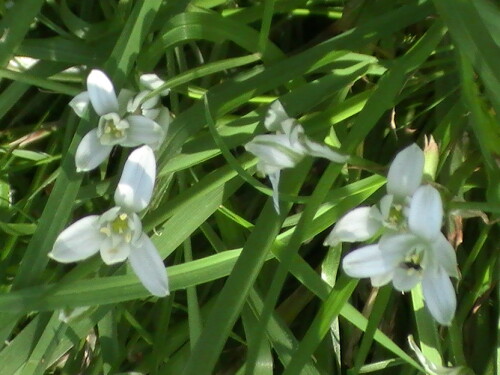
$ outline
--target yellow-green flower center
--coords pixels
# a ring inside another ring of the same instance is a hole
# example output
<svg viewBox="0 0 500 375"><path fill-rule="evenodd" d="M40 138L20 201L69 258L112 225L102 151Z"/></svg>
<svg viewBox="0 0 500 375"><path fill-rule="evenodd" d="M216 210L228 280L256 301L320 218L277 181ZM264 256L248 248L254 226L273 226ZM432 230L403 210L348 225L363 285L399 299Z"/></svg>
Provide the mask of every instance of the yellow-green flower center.
<svg viewBox="0 0 500 375"><path fill-rule="evenodd" d="M400 266L407 270L408 274L419 273L422 271L422 263L424 259L424 250L419 246L412 249L406 256Z"/></svg>
<svg viewBox="0 0 500 375"><path fill-rule="evenodd" d="M401 224L405 222L405 219L403 211L403 206L399 204L393 204L390 209L389 216L387 219L388 223L396 228L398 228Z"/></svg>
<svg viewBox="0 0 500 375"><path fill-rule="evenodd" d="M114 120L112 119L105 119L102 126L102 130L103 134L107 135L113 138L120 138L124 137L125 133L125 129L121 129L117 127Z"/></svg>
<svg viewBox="0 0 500 375"><path fill-rule="evenodd" d="M121 118L118 114L114 113L110 113L102 116L101 117L98 125L97 134L102 145L113 145L118 144L123 141L127 138L127 132L129 128L129 124L127 120Z"/></svg>
<svg viewBox="0 0 500 375"><path fill-rule="evenodd" d="M121 214L117 216L115 220L111 223L111 227L114 232L120 234L124 233L128 228L128 215L125 213L121 213Z"/></svg>
<svg viewBox="0 0 500 375"><path fill-rule="evenodd" d="M132 239L132 230L130 226L131 222L131 219L127 213L122 212L118 215L111 221L110 221L104 226L100 227L100 232L109 237L118 236L124 238L125 242L130 243Z"/></svg>

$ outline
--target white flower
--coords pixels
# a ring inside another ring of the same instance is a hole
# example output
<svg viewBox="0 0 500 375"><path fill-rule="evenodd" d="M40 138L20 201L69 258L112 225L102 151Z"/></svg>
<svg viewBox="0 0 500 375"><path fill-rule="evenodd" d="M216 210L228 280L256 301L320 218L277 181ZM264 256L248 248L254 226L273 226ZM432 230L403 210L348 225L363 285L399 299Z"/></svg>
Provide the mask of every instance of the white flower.
<svg viewBox="0 0 500 375"><path fill-rule="evenodd" d="M358 242L368 240L383 228L393 231L405 229L406 225L405 213L411 197L421 183L424 163L424 155L421 149L416 145L412 144L397 154L389 169L387 180L387 190L388 194L383 197L377 206L357 208L349 212L338 221L324 242L324 246L333 246L343 242Z"/></svg>
<svg viewBox="0 0 500 375"><path fill-rule="evenodd" d="M64 230L58 237L49 256L58 262L67 263L83 260L99 252L104 263L109 265L122 262L128 259L132 268L148 291L157 296L165 296L169 293L167 276L163 262L151 240L143 231L141 221L137 213L146 207L151 198L156 172L156 166L153 151L149 146L144 146L133 151L127 161L115 194L115 202L117 206L100 215L91 215L79 220Z"/></svg>
<svg viewBox="0 0 500 375"><path fill-rule="evenodd" d="M245 149L259 158L257 166L258 171L263 174L269 176L273 189L273 199L275 210L279 213L279 188L280 170L288 168L293 168L307 156L322 157L334 162L341 163L346 161L347 157L332 150L328 147L312 141L305 135L303 127L293 118L289 118L280 102L276 101L270 106L264 122L267 129L278 131L274 134L258 135L251 141L245 145Z"/></svg>
<svg viewBox="0 0 500 375"><path fill-rule="evenodd" d="M280 173L281 169L293 167L303 159L305 155L305 149L298 141L297 137L283 134L267 134L257 136L250 142L245 145L246 150L257 156L259 159L257 166L258 171L263 174L269 176L273 189L273 200L275 209L279 214L279 202L278 198Z"/></svg>
<svg viewBox="0 0 500 375"><path fill-rule="evenodd" d="M443 211L441 199L438 191L430 186L421 186L416 190L411 199L408 211L408 232L384 235L377 244L364 247L350 253L343 260L343 267L345 272L352 277L371 277L373 286L380 286L392 280L393 286L400 291L409 291L421 281L427 307L434 318L443 325L450 325L456 309L456 298L453 286L449 277L458 277L456 255L453 248L440 231L443 217Z"/></svg>
<svg viewBox="0 0 500 375"><path fill-rule="evenodd" d="M154 121L159 124L163 131L163 137L159 138L154 144L150 144L153 149L157 149L163 142L168 132L169 126L172 120L170 112L168 108L162 105L161 100L161 96L169 95L170 89L165 89L158 94L146 99L147 97L151 95L153 90L157 90L165 84L165 81L161 80L156 74L143 74L140 78L140 85L143 90L138 94L130 97L127 103L127 112L138 115L142 115Z"/></svg>
<svg viewBox="0 0 500 375"><path fill-rule="evenodd" d="M102 71L92 70L87 79L87 91L78 95L70 102L70 106L74 109L77 115L82 116L90 102L96 113L100 116L97 128L92 130L83 137L77 149L75 159L77 171L88 171L94 169L108 157L114 144L126 147L133 147L143 144L155 146L164 135L164 131L160 125L151 119L142 115L127 115L123 110L115 93L112 82Z"/></svg>

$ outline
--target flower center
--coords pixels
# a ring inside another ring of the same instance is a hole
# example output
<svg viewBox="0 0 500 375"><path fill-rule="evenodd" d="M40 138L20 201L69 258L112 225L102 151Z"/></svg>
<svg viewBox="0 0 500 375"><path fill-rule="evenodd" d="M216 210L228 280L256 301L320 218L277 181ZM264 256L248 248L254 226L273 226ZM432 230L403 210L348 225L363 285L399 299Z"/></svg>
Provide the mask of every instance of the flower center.
<svg viewBox="0 0 500 375"><path fill-rule="evenodd" d="M121 119L119 115L115 113L110 113L100 117L97 132L101 144L106 145L114 145L120 143L126 139L127 132L129 125L127 121L123 119Z"/></svg>
<svg viewBox="0 0 500 375"><path fill-rule="evenodd" d="M386 224L389 228L396 229L403 229L404 226L406 226L405 221L406 223L404 212L404 208L402 205L398 204L392 204L390 207L389 214L386 220Z"/></svg>
<svg viewBox="0 0 500 375"><path fill-rule="evenodd" d="M111 223L111 227L114 232L120 234L124 233L128 228L128 215L125 213L121 213L121 214L117 216L115 220Z"/></svg>
<svg viewBox="0 0 500 375"><path fill-rule="evenodd" d="M122 241L128 243L132 242L134 235L137 231L137 228L135 228L134 220L132 216L127 213L118 211L119 212L113 212L112 216L105 219L100 229L101 233L118 243Z"/></svg>
<svg viewBox="0 0 500 375"><path fill-rule="evenodd" d="M423 270L422 264L424 260L425 248L421 245L416 245L409 251L404 259L400 264L400 267L406 270L409 275L412 275L416 273L420 275Z"/></svg>

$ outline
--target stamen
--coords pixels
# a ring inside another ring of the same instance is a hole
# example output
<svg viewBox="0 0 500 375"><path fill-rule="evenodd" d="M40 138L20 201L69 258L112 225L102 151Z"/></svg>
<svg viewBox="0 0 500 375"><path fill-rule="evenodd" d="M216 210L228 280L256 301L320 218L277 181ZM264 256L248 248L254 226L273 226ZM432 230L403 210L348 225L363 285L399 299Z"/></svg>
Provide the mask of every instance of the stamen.
<svg viewBox="0 0 500 375"><path fill-rule="evenodd" d="M115 218L111 224L112 231L119 234L122 234L129 231L130 230L128 224L128 214L124 213L121 213Z"/></svg>
<svg viewBox="0 0 500 375"><path fill-rule="evenodd" d="M404 269L408 271L406 272L410 275L417 273L421 273L423 269L421 265L423 261L424 255L424 250L418 247L414 247L416 248L411 249L407 255L404 260L400 265Z"/></svg>
<svg viewBox="0 0 500 375"><path fill-rule="evenodd" d="M405 218L403 212L403 207L399 204L393 204L390 209L389 216L387 219L388 223L395 228L397 228L403 223Z"/></svg>
<svg viewBox="0 0 500 375"><path fill-rule="evenodd" d="M109 227L105 226L104 226L102 227L101 227L99 231L109 237L110 235L111 237L111 231Z"/></svg>
<svg viewBox="0 0 500 375"><path fill-rule="evenodd" d="M126 121L121 119L117 114L112 113L101 117L98 127L98 134L100 141L104 144L115 144L126 138L127 129L129 127Z"/></svg>

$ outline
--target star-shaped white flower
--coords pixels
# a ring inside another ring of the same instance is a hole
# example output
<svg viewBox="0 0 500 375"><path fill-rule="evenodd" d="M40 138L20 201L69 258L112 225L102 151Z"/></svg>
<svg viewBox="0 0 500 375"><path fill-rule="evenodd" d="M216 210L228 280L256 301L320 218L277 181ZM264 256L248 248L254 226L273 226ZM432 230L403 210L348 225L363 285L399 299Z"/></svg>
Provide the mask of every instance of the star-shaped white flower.
<svg viewBox="0 0 500 375"><path fill-rule="evenodd" d="M352 252L343 258L343 269L349 276L362 278L370 276L373 286L380 286L392 281L394 288L400 291L408 291L421 282L425 301L428 308L433 317L440 323L444 325L450 325L456 309L456 296L450 277L458 277L456 254L452 246L441 232L443 213L442 202L438 191L431 186L427 185L418 188L412 196L408 211L408 231L396 234L383 235L378 244L366 246Z"/></svg>
<svg viewBox="0 0 500 375"><path fill-rule="evenodd" d="M132 268L148 291L157 296L165 296L169 294L167 275L163 262L150 238L143 232L141 221L137 213L145 208L149 203L151 199L156 173L156 164L153 151L149 146L142 146L131 153L126 163L114 197L116 206L101 215L91 215L79 220L64 230L57 238L49 255L53 259L62 263L68 263L83 260L99 252L104 263L109 265L122 262L128 259Z"/></svg>
<svg viewBox="0 0 500 375"><path fill-rule="evenodd" d="M339 219L324 242L325 246L333 246L343 242L356 242L365 241L372 237L383 228L393 231L404 228L406 224L405 213L411 197L420 185L422 180L424 163L424 153L416 144L412 144L397 154L389 169L387 180L387 193L377 206L355 208Z"/></svg>
<svg viewBox="0 0 500 375"><path fill-rule="evenodd" d="M268 130L277 132L273 134L258 135L251 141L245 145L245 149L259 158L257 166L258 171L264 175L268 175L272 185L274 207L277 213L279 213L279 182L281 170L294 167L307 156L321 157L337 163L343 163L347 160L346 156L332 150L328 147L312 141L305 135L303 127L294 119L288 117L280 101L274 101L267 112L264 124Z"/></svg>
<svg viewBox="0 0 500 375"><path fill-rule="evenodd" d="M77 149L75 159L77 171L89 171L101 164L109 155L113 146L118 145L125 147L133 147L143 144L157 146L158 140L164 138L164 131L158 123L146 116L126 113L123 101L116 96L113 85L105 73L99 70L92 70L87 79L87 91L76 96L70 103L76 114L82 116L90 102L96 113L100 116L97 128L92 130L83 137Z"/></svg>

